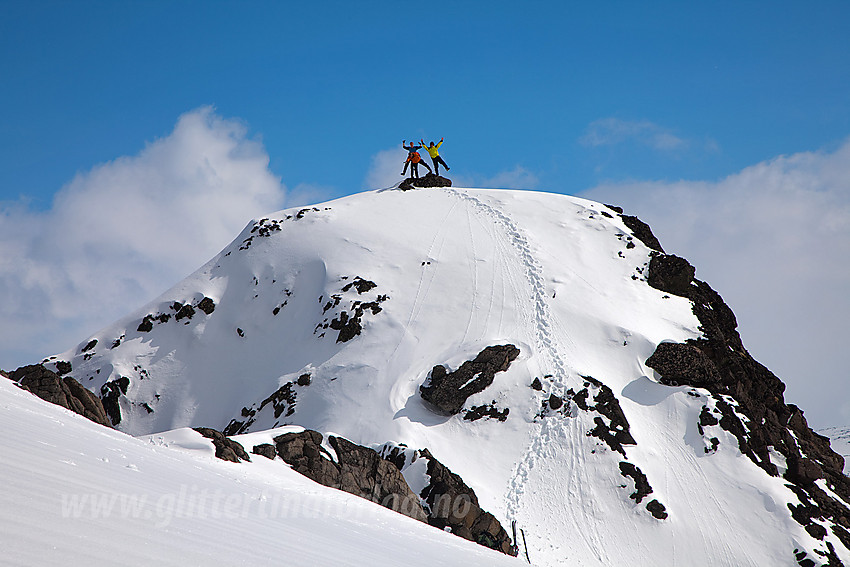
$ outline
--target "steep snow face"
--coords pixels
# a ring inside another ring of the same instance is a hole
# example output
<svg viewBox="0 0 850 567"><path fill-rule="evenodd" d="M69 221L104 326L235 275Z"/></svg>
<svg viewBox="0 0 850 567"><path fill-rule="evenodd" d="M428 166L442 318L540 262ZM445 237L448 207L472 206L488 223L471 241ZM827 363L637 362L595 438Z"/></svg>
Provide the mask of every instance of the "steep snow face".
<svg viewBox="0 0 850 567"><path fill-rule="evenodd" d="M605 205L561 195L527 192L437 188L405 192L392 190L364 193L306 209L285 211L251 223L236 240L209 263L155 301L51 361L57 369L70 362L72 375L87 387L109 394L121 412L118 428L135 436L190 426L208 426L244 434L291 424L340 435L360 444L378 447L389 441L429 450L477 491L482 506L506 524L515 519L524 532L534 564L616 565L666 563L736 565L787 564L795 550L824 547L792 520L786 503L797 502L781 479L769 477L739 452L736 439L718 427L699 427L701 412L713 410L713 400L697 388L660 386L644 363L659 343L699 337L698 323L687 300L652 289L645 281L650 252ZM488 388L468 399L463 412L453 416L440 414L421 400L418 390L436 364L455 369L490 345L515 344L521 355ZM622 447L605 441L605 431L621 413L634 443ZM507 419L470 419L469 409L488 405ZM587 404L554 402L585 391ZM604 398L616 402L600 409Z"/></svg>

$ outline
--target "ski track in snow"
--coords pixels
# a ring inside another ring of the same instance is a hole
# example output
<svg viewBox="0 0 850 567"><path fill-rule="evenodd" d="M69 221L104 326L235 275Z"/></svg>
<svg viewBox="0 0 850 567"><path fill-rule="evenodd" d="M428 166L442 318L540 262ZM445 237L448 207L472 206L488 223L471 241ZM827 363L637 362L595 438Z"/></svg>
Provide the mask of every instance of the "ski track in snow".
<svg viewBox="0 0 850 567"><path fill-rule="evenodd" d="M531 322L535 331L535 351L541 362L541 370L547 370L552 376L552 391L563 398L572 377L553 338L553 319L548 305L542 266L537 261L522 229L505 213L471 194L446 187L446 192L471 205L473 209L487 220L489 225L501 229L494 232L496 242L508 241L504 249L512 249L520 261L524 271L525 283L532 299ZM542 420L523 456L518 463L505 495L508 520L516 520L522 508L523 495L530 471L552 441L558 438L575 438L586 435L579 419L570 419L569 426L556 418ZM570 451L573 461L570 468L571 481L570 486L581 486L581 479L577 478L585 468L583 453L579 451ZM590 548L595 556L604 561L606 557L599 535L595 530L588 529L585 534ZM562 333L569 344L575 346L570 336ZM577 499L582 499L582 494L576 493Z"/></svg>

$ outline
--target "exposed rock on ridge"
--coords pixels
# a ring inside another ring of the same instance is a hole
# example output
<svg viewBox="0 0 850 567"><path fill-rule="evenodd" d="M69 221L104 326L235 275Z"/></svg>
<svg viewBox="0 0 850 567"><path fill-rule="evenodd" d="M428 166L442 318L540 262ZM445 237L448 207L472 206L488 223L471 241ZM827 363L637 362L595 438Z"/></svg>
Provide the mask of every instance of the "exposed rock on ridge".
<svg viewBox="0 0 850 567"><path fill-rule="evenodd" d="M323 437L321 433L309 429L299 433L287 433L274 438L277 454L295 470L318 483L356 495L423 522L427 521L427 517L417 497L410 489L399 470L388 461L381 458L375 450L360 446L340 437L329 436L328 441L334 451L334 456L322 446Z"/></svg>
<svg viewBox="0 0 850 567"><path fill-rule="evenodd" d="M814 483L822 478L831 490L846 502L850 502L850 479L843 474L843 458L830 448L828 439L809 429L801 410L792 404L786 404L783 395L785 386L771 371L756 361L745 349L738 333L735 316L719 295L706 283L694 278L695 270L685 259L670 255L658 254L651 259L647 283L659 290L690 299L705 337L682 344L662 343L645 363L659 373L661 382L670 385L689 385L706 389L714 396L716 405L721 414L719 425L736 437L741 451L770 475L779 476L779 470L770 457L771 448L783 455L787 465L784 476L801 502L800 506L789 505L793 516L813 537L823 540L827 530L813 520L829 524L833 534L850 550L850 509ZM830 565L842 565L826 541ZM724 396L732 397L738 405L732 406Z"/></svg>
<svg viewBox="0 0 850 567"><path fill-rule="evenodd" d="M414 451L388 443L381 452L355 444L343 438L329 435L327 441L332 451L323 446L324 436L317 431L305 430L301 432L287 433L274 438L275 445L255 446L253 452L272 458L279 456L296 471L323 485L351 493L413 518L442 529L447 529L456 535L510 555L516 555L516 549L507 533L493 515L481 509L474 491L425 449ZM419 495L413 494L403 474L404 470L414 459L426 458L429 482Z"/></svg>
<svg viewBox="0 0 850 567"><path fill-rule="evenodd" d="M48 402L59 405L83 416L98 424L110 427L110 422L101 400L72 377L63 377L39 364L20 367L7 376L22 387Z"/></svg>
<svg viewBox="0 0 850 567"><path fill-rule="evenodd" d="M428 173L424 176L419 178L407 178L401 182L398 188L402 190L410 190L418 188L441 187L448 187L452 186L452 181L449 179L432 173Z"/></svg>
<svg viewBox="0 0 850 567"><path fill-rule="evenodd" d="M413 450L406 447L387 443L381 452L382 456L403 472L418 459L427 460L427 476L429 481L419 494L428 517L428 523L441 529L447 529L456 535L509 555L517 556L517 549L509 535L494 516L480 507L477 496L472 488L465 484L461 477L450 470L433 456L428 449Z"/></svg>

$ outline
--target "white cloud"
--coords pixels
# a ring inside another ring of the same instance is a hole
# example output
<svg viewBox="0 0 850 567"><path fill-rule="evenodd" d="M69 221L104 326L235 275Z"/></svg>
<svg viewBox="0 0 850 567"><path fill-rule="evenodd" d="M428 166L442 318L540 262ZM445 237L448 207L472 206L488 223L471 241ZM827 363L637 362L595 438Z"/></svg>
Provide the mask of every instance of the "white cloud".
<svg viewBox="0 0 850 567"><path fill-rule="evenodd" d="M206 107L181 115L172 133L151 143L136 156L119 158L80 174L58 192L49 211L36 213L17 203L0 208L0 366L10 368L68 348L83 338L80 333L93 332L175 284L223 248L254 217L283 208L285 191L279 179L268 170L269 159L261 143L248 139L246 127L238 121L223 119Z"/></svg>
<svg viewBox="0 0 850 567"><path fill-rule="evenodd" d="M582 145L594 147L615 145L630 141L634 141L660 151L670 151L684 149L691 145L688 141L677 136L670 130L647 120L635 121L622 120L617 118L609 117L592 122L587 128L584 134L579 140Z"/></svg>
<svg viewBox="0 0 850 567"><path fill-rule="evenodd" d="M371 157L371 163L364 182L364 189L369 190L383 189L394 186L400 182L405 178L401 174L408 153L400 147L401 146L380 151ZM428 172L424 169L420 169L420 175ZM410 175L409 167L407 174Z"/></svg>
<svg viewBox="0 0 850 567"><path fill-rule="evenodd" d="M794 154L754 165L719 182L654 182L600 185L582 195L592 199L618 205L649 223L667 251L688 258L697 268L697 277L706 281L723 296L738 318L740 333L750 353L787 383L786 400L805 409L810 423L819 427L850 424L850 398L847 385L850 356L845 339L850 303L850 140L834 151Z"/></svg>

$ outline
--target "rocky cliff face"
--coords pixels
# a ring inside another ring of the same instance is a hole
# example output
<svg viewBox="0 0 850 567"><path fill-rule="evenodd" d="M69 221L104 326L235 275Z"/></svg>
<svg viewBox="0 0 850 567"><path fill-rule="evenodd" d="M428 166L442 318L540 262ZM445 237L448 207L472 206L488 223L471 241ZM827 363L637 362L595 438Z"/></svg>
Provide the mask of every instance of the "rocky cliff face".
<svg viewBox="0 0 850 567"><path fill-rule="evenodd" d="M737 331L737 322L731 310L708 284L694 278L695 270L684 258L658 253L650 261L648 283L657 289L691 299L705 337L682 344L662 343L645 363L659 373L661 382L670 385L688 385L706 389L714 396L717 416L706 410L700 420L700 432L717 425L736 436L741 452L769 474L785 478L799 498L800 505L789 505L793 516L814 538L823 539L828 529L850 549L850 511L846 505L850 500L850 479L843 474L844 459L832 450L828 439L809 428L801 410L794 405L785 403L783 395L785 386L771 371L756 361L746 350ZM780 471L771 452L778 452L784 458L785 466ZM833 550L827 557L830 566L841 564ZM802 565L806 555L798 558Z"/></svg>

